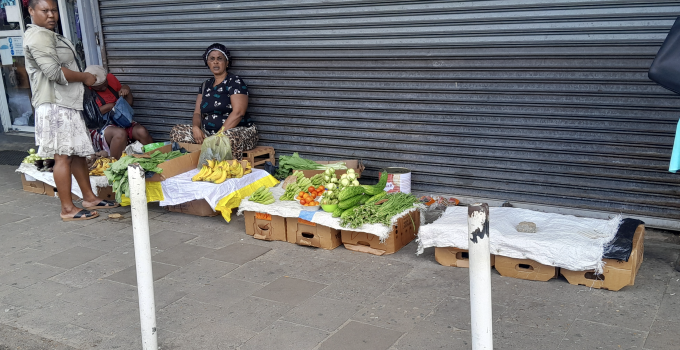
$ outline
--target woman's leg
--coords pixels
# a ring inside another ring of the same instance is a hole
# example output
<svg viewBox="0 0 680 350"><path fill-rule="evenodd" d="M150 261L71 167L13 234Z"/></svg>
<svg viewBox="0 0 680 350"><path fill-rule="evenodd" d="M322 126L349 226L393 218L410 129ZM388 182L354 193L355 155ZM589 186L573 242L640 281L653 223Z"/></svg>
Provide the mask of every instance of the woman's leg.
<svg viewBox="0 0 680 350"><path fill-rule="evenodd" d="M83 157L79 157L64 155L59 155L55 154L54 156L55 164L53 168L53 174L59 195L62 209L61 212L61 216L65 218L72 217L82 210L73 204L71 193L72 181L72 167L78 167L78 161L74 162L75 158L80 158L85 166L85 171L87 172L86 162ZM84 196L87 190L78 181ZM94 197L94 195L89 184L89 175L87 188ZM96 214L96 211L91 211L92 215Z"/></svg>
<svg viewBox="0 0 680 350"><path fill-rule="evenodd" d="M153 140L148 131L145 127L139 124L137 124L133 126L131 134L132 134L132 139L138 141L144 145L148 144L153 143Z"/></svg>
<svg viewBox="0 0 680 350"><path fill-rule="evenodd" d="M128 137L127 132L123 129L116 126L110 125L105 129L104 134L106 141L109 146L111 156L119 160L124 150L128 144Z"/></svg>
<svg viewBox="0 0 680 350"><path fill-rule="evenodd" d="M77 182L81 190L83 198L82 197L84 207L89 207L98 205L102 200L95 195L92 189L90 180L89 176L89 172L86 159L84 157L76 156L71 156L71 171Z"/></svg>
<svg viewBox="0 0 680 350"><path fill-rule="evenodd" d="M256 127L254 125L250 127L238 127L230 129L224 132L229 137L230 141L233 158L241 161L243 156L243 152L253 149L256 145L259 139Z"/></svg>

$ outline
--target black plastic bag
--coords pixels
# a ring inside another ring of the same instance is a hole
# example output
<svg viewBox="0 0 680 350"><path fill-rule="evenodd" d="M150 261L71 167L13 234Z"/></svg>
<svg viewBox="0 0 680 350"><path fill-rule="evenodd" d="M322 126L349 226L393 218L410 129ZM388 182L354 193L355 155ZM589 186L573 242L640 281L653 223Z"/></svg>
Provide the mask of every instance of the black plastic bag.
<svg viewBox="0 0 680 350"><path fill-rule="evenodd" d="M680 17L678 17L668 34L663 44L659 50L648 72L648 77L652 80L665 88L674 92L680 95Z"/></svg>
<svg viewBox="0 0 680 350"><path fill-rule="evenodd" d="M95 96L96 92L87 87L84 88L83 103L83 117L87 128L97 130L101 129L102 127L106 125L107 121L102 115L100 111L99 106L97 105Z"/></svg>
<svg viewBox="0 0 680 350"><path fill-rule="evenodd" d="M627 262L633 249L633 240L634 234L638 226L645 223L643 221L630 218L625 218L620 225L616 235L612 241L605 245L604 250L603 258L608 259L614 259Z"/></svg>

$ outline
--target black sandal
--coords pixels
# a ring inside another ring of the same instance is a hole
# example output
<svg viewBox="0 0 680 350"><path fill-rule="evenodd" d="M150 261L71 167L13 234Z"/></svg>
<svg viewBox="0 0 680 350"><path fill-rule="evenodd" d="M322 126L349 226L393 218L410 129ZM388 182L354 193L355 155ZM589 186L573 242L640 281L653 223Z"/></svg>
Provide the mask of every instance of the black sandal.
<svg viewBox="0 0 680 350"><path fill-rule="evenodd" d="M120 205L114 201L102 200L96 206L86 207L84 208L89 210L102 209L109 209L119 207Z"/></svg>
<svg viewBox="0 0 680 350"><path fill-rule="evenodd" d="M64 221L76 221L87 220L95 218L99 216L99 214L97 213L93 213L89 210L84 209L80 211L75 215L73 217L67 218L62 217L63 222Z"/></svg>

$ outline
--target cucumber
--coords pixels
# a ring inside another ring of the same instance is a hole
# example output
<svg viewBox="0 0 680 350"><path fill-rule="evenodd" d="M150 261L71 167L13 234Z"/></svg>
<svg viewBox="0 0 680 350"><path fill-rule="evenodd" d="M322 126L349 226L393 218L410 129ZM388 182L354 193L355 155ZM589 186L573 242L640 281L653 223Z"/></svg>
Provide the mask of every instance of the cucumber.
<svg viewBox="0 0 680 350"><path fill-rule="evenodd" d="M359 203L359 205L362 205L366 203L372 196L367 194L365 194L361 196Z"/></svg>
<svg viewBox="0 0 680 350"><path fill-rule="evenodd" d="M361 186L353 186L349 187L345 187L342 191L341 190L338 196L338 200L341 202L347 199L360 195L364 193L364 188Z"/></svg>
<svg viewBox="0 0 680 350"><path fill-rule="evenodd" d="M346 210L338 207L337 209L332 212L332 217L336 218L341 217L342 213Z"/></svg>
<svg viewBox="0 0 680 350"><path fill-rule="evenodd" d="M364 190L366 194L375 195L376 195L384 191L387 181L387 173L385 172L384 171L380 177L379 182L375 185L366 185L360 186L365 189Z"/></svg>
<svg viewBox="0 0 680 350"><path fill-rule="evenodd" d="M365 204L371 204L376 202L384 198L386 198L387 194L385 191L382 191L382 192L371 197Z"/></svg>
<svg viewBox="0 0 680 350"><path fill-rule="evenodd" d="M344 211L340 217L343 219L347 217L352 214L352 212L359 206L354 206Z"/></svg>
<svg viewBox="0 0 680 350"><path fill-rule="evenodd" d="M360 195L355 196L348 199L343 200L342 199L338 205L339 208L347 209L353 207L357 206L361 203L360 202L363 197L364 196L360 194Z"/></svg>

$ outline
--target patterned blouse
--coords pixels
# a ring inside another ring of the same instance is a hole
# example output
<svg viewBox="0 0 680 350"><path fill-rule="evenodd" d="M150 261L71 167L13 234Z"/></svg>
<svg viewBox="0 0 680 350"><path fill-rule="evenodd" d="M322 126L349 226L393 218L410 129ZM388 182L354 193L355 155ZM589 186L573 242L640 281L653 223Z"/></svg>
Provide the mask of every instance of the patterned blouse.
<svg viewBox="0 0 680 350"><path fill-rule="evenodd" d="M215 78L213 77L207 80L199 89L199 93L202 94L202 100L200 106L201 118L203 129L210 135L215 134L223 125L232 111L230 96L236 94L243 94L248 95L248 89L246 84L239 76L229 73L223 82L214 87ZM246 112L246 114L236 127L247 127L253 125L253 121Z"/></svg>

